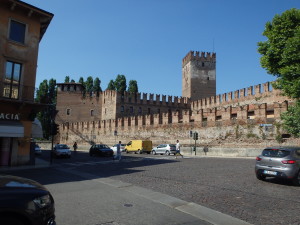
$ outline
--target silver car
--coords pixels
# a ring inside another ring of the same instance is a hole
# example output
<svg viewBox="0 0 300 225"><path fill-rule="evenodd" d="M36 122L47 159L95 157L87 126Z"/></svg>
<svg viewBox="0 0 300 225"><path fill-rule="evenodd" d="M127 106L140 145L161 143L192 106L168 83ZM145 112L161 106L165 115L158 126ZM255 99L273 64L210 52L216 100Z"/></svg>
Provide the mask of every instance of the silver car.
<svg viewBox="0 0 300 225"><path fill-rule="evenodd" d="M176 145L174 144L161 144L156 147L152 149L152 154L163 154L167 155L174 154L175 156L176 150Z"/></svg>
<svg viewBox="0 0 300 225"><path fill-rule="evenodd" d="M71 158L71 151L68 145L64 144L56 144L54 148L52 153L54 157L64 157Z"/></svg>
<svg viewBox="0 0 300 225"><path fill-rule="evenodd" d="M273 177L285 179L290 179L295 185L300 186L300 147L284 146L286 147L269 147L264 149L260 155L256 157L256 162L255 169L256 177L260 180L265 180L266 177Z"/></svg>

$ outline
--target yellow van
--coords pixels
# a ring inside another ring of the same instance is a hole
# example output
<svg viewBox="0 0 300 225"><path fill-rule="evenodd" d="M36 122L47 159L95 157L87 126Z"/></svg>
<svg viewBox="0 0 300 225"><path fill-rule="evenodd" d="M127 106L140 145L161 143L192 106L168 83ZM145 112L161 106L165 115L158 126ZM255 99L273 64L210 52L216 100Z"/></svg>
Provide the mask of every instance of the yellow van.
<svg viewBox="0 0 300 225"><path fill-rule="evenodd" d="M141 154L147 152L145 153L150 154L152 150L152 141L146 140L131 140L125 147L125 152L128 153L132 152Z"/></svg>

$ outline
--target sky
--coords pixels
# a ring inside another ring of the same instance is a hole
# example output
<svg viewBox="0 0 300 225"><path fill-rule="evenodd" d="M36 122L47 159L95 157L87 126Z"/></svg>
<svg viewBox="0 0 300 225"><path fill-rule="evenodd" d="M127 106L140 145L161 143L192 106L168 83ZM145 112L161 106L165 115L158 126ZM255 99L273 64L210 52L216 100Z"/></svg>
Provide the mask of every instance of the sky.
<svg viewBox="0 0 300 225"><path fill-rule="evenodd" d="M222 94L255 85L275 80L275 77L267 73L260 65L260 55L257 51L257 42L268 40L262 35L266 22L271 21L276 14L281 14L285 11L292 8L300 8L300 0L164 0L22 0L27 3L54 14L53 18L40 43L37 72L36 87L45 79L55 78L57 83L64 82L66 75L78 82L81 76L85 79L89 76L101 79L101 88L105 90L110 80L115 80L118 74L126 75L127 84L132 80L137 80L139 92L178 96L182 96L182 60L189 51L216 52L216 72L217 94Z"/></svg>

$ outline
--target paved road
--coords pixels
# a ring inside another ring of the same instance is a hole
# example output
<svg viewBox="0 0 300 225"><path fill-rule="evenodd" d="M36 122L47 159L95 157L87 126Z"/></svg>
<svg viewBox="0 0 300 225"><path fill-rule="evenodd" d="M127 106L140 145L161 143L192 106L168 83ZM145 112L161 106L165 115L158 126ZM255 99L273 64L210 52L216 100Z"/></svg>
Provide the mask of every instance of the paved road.
<svg viewBox="0 0 300 225"><path fill-rule="evenodd" d="M54 159L53 166L58 169L64 169L72 171L76 174L76 171L102 178L109 178L129 183L178 198L189 202L193 202L232 216L248 222L252 224L264 225L285 224L300 225L300 188L292 186L289 182L280 181L272 179L266 182L257 180L254 174L254 159L214 158L187 158L174 160L174 156L130 155L125 155L121 163L113 162L108 158L89 157L86 153L79 153L70 159Z"/></svg>

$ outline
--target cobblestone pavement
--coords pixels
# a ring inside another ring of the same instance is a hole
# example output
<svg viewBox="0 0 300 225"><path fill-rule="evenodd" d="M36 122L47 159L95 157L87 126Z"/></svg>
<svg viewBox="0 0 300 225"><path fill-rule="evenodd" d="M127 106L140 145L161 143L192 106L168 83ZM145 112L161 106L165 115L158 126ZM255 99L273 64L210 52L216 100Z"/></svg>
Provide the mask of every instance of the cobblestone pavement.
<svg viewBox="0 0 300 225"><path fill-rule="evenodd" d="M221 158L191 158L177 159L162 157L143 156L144 158L131 157L131 159L125 158L121 163L87 164L83 166L73 167L72 169L83 171L118 180L130 183L179 198L183 200L190 201L235 217L253 224L261 225L288 224L296 225L300 224L300 187L293 186L289 182L274 180L264 182L256 179L254 172L255 159Z"/></svg>

